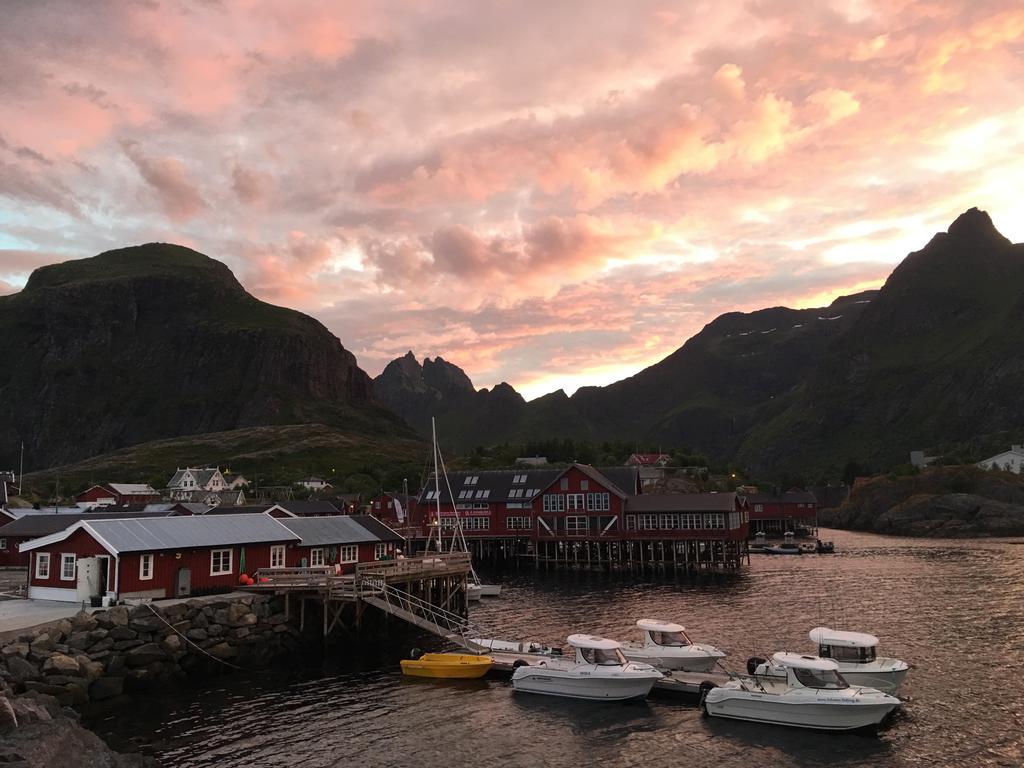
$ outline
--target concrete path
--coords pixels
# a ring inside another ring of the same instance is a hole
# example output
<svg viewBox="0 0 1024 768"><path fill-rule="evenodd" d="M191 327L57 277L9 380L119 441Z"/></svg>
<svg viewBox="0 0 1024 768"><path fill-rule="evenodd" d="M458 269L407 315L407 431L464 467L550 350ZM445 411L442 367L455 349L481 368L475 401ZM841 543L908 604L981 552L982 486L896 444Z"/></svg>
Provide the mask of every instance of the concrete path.
<svg viewBox="0 0 1024 768"><path fill-rule="evenodd" d="M82 609L82 605L77 603L37 600L16 599L12 600L0 600L0 637L5 637L27 629L36 627L63 619L72 617Z"/></svg>

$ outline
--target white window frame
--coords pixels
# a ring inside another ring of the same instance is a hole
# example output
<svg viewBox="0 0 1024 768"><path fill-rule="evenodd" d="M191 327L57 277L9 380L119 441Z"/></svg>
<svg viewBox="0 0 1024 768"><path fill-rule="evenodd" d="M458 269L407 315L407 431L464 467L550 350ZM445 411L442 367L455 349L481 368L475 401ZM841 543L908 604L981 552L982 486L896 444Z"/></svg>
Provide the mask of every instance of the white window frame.
<svg viewBox="0 0 1024 768"><path fill-rule="evenodd" d="M75 566L77 559L75 553L61 553L60 570L60 581L74 581L76 577L75 574ZM65 576L65 567L69 561L71 564L71 576Z"/></svg>
<svg viewBox="0 0 1024 768"><path fill-rule="evenodd" d="M566 495L566 510L578 510L582 511L586 509L585 504L585 494L581 493L570 493Z"/></svg>
<svg viewBox="0 0 1024 768"><path fill-rule="evenodd" d="M233 573L233 549L229 548L211 550L210 557L210 576L229 575ZM215 558L219 553L220 557L220 568L215 570L214 564ZM224 563L224 553L227 553L226 561L227 565L225 570Z"/></svg>
<svg viewBox="0 0 1024 768"><path fill-rule="evenodd" d="M589 518L584 515L567 515L565 518L565 530L567 535L574 535L587 534L589 531Z"/></svg>
<svg viewBox="0 0 1024 768"><path fill-rule="evenodd" d="M7 549L7 538L4 537L0 537L0 550L2 550L6 551Z"/></svg>
<svg viewBox="0 0 1024 768"><path fill-rule="evenodd" d="M279 569L285 567L286 559L286 545L273 545L270 549L270 569ZM279 556L279 562L275 565L275 556Z"/></svg>
<svg viewBox="0 0 1024 768"><path fill-rule="evenodd" d="M348 544L339 546L339 563L354 563L358 562L358 554L359 548L357 544Z"/></svg>
<svg viewBox="0 0 1024 768"><path fill-rule="evenodd" d="M506 519L506 528L509 530L521 530L528 531L532 528L531 519L529 516L508 516Z"/></svg>
<svg viewBox="0 0 1024 768"><path fill-rule="evenodd" d="M314 548L310 550L310 567L320 567L326 565L324 548L320 547L321 548Z"/></svg>
<svg viewBox="0 0 1024 768"><path fill-rule="evenodd" d="M50 577L50 553L44 552L36 552L35 575L35 579L48 580Z"/></svg>
<svg viewBox="0 0 1024 768"><path fill-rule="evenodd" d="M140 554L139 569L139 580L152 580L154 576L154 569L155 559L154 554ZM146 565L148 562L148 576Z"/></svg>
<svg viewBox="0 0 1024 768"><path fill-rule="evenodd" d="M374 549L374 559L378 561L382 559L387 556L387 543L376 543Z"/></svg>

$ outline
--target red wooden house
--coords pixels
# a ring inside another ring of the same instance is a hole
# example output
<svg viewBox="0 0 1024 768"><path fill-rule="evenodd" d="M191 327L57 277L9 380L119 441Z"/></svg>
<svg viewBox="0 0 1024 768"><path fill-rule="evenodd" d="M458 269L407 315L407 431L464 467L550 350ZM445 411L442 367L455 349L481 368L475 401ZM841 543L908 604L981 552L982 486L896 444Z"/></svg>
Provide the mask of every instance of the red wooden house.
<svg viewBox="0 0 1024 768"><path fill-rule="evenodd" d="M779 534L788 531L806 534L815 534L817 530L817 521L818 501L812 492L793 489L784 493L775 493L753 492L746 495L746 501L749 509L751 535L759 532Z"/></svg>
<svg viewBox="0 0 1024 768"><path fill-rule="evenodd" d="M241 573L254 574L258 569L354 563L394 558L403 541L400 536L369 516L344 516L277 519L268 514L245 514L106 519L99 520L86 516L61 531L23 543L20 550L29 556L29 598L78 602L96 597L160 599L226 591L236 588Z"/></svg>
<svg viewBox="0 0 1024 768"><path fill-rule="evenodd" d="M161 494L147 484L107 483L93 486L75 497L78 504L86 507L105 505L124 507L160 502Z"/></svg>

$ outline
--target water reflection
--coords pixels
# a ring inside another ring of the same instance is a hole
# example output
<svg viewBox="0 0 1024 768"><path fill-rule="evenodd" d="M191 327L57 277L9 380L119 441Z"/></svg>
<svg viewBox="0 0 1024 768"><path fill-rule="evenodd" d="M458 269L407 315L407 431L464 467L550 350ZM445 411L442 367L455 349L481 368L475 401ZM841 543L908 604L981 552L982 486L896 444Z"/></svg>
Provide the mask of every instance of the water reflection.
<svg viewBox="0 0 1024 768"><path fill-rule="evenodd" d="M811 651L808 629L823 624L879 634L882 652L914 663L903 692L907 707L877 736L820 733L703 718L692 700L657 697L643 704L581 702L514 693L506 680L434 681L402 678L397 663L412 647L438 648L434 638L397 629L366 648L333 651L325 659L305 659L276 674L223 677L191 691L137 697L131 706L93 714L89 721L118 748L141 749L181 768L262 766L317 768L354 763L364 766L509 766L580 765L745 768L752 766L827 766L1016 765L1021 760L1024 690L1006 670L1024 657L1024 548L1004 541L917 541L830 531L839 555L781 558L754 555L749 571L732 578L645 580L642 584L620 575L514 572L502 574L504 595L473 610L473 621L503 637L560 642L577 630L638 641L635 619L653 615L684 623L694 640L712 642L728 651L730 668L741 670L747 657L782 650Z"/></svg>

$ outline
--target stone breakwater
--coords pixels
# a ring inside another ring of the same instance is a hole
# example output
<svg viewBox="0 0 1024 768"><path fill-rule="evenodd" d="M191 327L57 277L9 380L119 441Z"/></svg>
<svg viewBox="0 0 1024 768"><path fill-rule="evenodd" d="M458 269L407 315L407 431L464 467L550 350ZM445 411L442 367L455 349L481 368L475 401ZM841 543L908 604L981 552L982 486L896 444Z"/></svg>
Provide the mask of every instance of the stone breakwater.
<svg viewBox="0 0 1024 768"><path fill-rule="evenodd" d="M80 765L141 765L145 763L109 751L97 737L79 726L73 707L110 699L125 693L153 689L213 667L259 667L281 653L301 646L300 634L284 613L282 599L259 595L209 597L134 606L117 606L91 613L86 612L30 630L0 646L0 761L30 766L46 764L45 757L52 750L87 751Z"/></svg>

